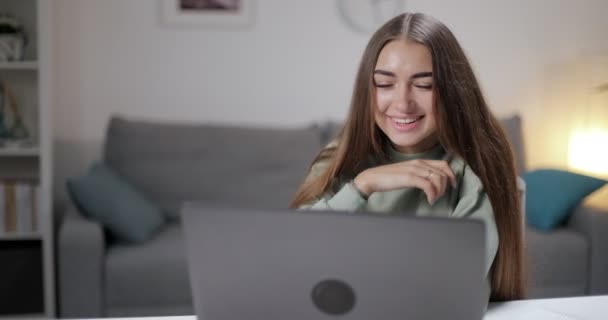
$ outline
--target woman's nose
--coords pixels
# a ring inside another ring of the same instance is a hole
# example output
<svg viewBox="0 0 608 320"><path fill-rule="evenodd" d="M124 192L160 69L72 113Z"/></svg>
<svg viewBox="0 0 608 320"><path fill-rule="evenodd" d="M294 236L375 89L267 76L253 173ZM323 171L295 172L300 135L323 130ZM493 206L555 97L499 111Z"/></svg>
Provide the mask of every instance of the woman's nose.
<svg viewBox="0 0 608 320"><path fill-rule="evenodd" d="M402 85L397 88L396 93L394 99L394 104L400 111L405 112L410 112L415 108L415 104L412 99L411 93L407 85Z"/></svg>

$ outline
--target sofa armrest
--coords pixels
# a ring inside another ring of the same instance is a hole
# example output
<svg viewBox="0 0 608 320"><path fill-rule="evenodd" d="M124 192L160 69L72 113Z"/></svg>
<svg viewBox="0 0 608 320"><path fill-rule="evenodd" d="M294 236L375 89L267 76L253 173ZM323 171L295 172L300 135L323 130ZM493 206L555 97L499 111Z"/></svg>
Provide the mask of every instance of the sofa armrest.
<svg viewBox="0 0 608 320"><path fill-rule="evenodd" d="M104 231L99 223L85 218L72 206L65 215L58 232L58 243L59 295L59 304L61 317L103 317L103 281L105 246Z"/></svg>
<svg viewBox="0 0 608 320"><path fill-rule="evenodd" d="M588 294L608 294L608 209L593 208L588 206L579 206L574 210L568 223L570 227L586 236L589 242L590 248L589 254L590 258L589 264L590 266L588 289Z"/></svg>

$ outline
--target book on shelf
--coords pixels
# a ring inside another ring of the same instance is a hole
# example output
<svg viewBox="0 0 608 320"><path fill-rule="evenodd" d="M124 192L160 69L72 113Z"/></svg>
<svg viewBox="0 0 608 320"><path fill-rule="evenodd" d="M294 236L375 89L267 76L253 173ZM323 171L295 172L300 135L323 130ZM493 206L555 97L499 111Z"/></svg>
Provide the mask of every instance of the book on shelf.
<svg viewBox="0 0 608 320"><path fill-rule="evenodd" d="M32 232L32 219L33 213L32 211L34 199L32 196L33 187L27 184L21 183L15 184L16 211L16 231L22 233Z"/></svg>
<svg viewBox="0 0 608 320"><path fill-rule="evenodd" d="M1 225L0 233L7 234L13 233L26 234L38 231L38 219L40 206L39 201L40 194L38 185L32 182L26 181L0 181L0 215Z"/></svg>
<svg viewBox="0 0 608 320"><path fill-rule="evenodd" d="M4 214L5 220L5 232L16 232L16 202L15 187L14 183L6 183L4 188L5 194L5 210Z"/></svg>

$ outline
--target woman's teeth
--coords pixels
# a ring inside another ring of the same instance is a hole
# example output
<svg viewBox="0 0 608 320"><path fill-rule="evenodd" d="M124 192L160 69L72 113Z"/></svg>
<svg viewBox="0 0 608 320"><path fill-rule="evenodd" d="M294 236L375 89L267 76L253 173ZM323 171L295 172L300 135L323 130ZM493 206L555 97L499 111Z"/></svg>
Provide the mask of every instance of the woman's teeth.
<svg viewBox="0 0 608 320"><path fill-rule="evenodd" d="M416 118L393 118L393 122L394 121L399 124L410 124L415 122L422 118L423 117L418 117Z"/></svg>

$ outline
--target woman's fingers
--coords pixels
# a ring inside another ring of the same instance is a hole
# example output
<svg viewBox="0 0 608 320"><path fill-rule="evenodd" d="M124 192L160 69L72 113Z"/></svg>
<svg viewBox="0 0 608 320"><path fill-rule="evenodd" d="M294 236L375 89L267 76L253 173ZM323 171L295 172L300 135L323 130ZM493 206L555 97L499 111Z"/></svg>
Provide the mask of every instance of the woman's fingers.
<svg viewBox="0 0 608 320"><path fill-rule="evenodd" d="M430 174L429 175L428 179L432 181L434 185L438 186L439 193L438 193L436 198L432 200L434 201L433 202L444 194L447 188L448 182L448 178L443 172L439 171L435 171Z"/></svg>
<svg viewBox="0 0 608 320"><path fill-rule="evenodd" d="M410 178L411 183L416 187L420 189L425 193L427 197L427 201L432 205L439 196L437 188L431 180L421 177L416 174L412 174Z"/></svg>
<svg viewBox="0 0 608 320"><path fill-rule="evenodd" d="M354 179L356 184L361 190L367 194L376 192L387 191L411 187L418 188L424 191L430 204L433 204L437 199L445 194L449 182L455 187L455 178L454 174L446 161L426 160L412 160L398 163L370 168L362 172Z"/></svg>
<svg viewBox="0 0 608 320"><path fill-rule="evenodd" d="M412 179L411 176L418 178L413 180L413 186L417 187L425 192L430 203L432 203L444 194L445 190L445 180L446 179L442 178L443 173L430 166L418 163L408 163L408 169L410 177L409 179ZM432 190L429 192L427 192L427 184L430 184Z"/></svg>
<svg viewBox="0 0 608 320"><path fill-rule="evenodd" d="M448 177L452 186L452 187L456 187L456 179L455 175L452 170L447 161L443 160L420 160L420 162L425 163L425 164L434 168L440 171Z"/></svg>
<svg viewBox="0 0 608 320"><path fill-rule="evenodd" d="M429 202L432 203L434 202L445 193L449 181L449 177L442 171L438 169L423 162L419 162L417 163L410 163L409 166L412 173L418 177L429 181L433 185L435 192L431 196L430 194Z"/></svg>

